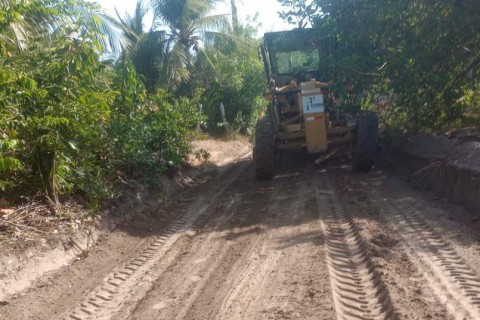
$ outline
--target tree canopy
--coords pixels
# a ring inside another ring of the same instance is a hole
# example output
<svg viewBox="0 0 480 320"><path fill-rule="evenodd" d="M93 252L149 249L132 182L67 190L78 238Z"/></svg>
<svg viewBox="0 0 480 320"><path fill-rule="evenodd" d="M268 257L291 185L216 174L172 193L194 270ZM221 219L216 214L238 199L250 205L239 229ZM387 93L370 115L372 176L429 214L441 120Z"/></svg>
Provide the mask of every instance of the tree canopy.
<svg viewBox="0 0 480 320"><path fill-rule="evenodd" d="M480 62L479 48L480 44L480 26L476 21L476 13L480 8L480 2L473 0L462 1L388 0L316 0L309 14L314 29L318 31L318 37L332 37L335 41L335 53L321 61L324 67L337 74L338 84L344 87L352 84L356 95L363 95L364 107L371 108L380 108L386 119L390 124L402 127L431 130L475 123L478 119L479 107L478 100L478 66ZM288 21L303 21L305 11L290 10L281 14ZM279 0L285 7L300 8L312 3L312 1L301 1ZM380 106L374 102L385 95L393 99L393 104Z"/></svg>
<svg viewBox="0 0 480 320"><path fill-rule="evenodd" d="M182 81L189 78L191 74L191 68L196 58L198 53L203 52L203 57L208 58L204 51L205 47L211 44L225 31L229 29L229 23L226 16L222 15L212 15L211 13L216 2L212 0L153 0L152 5L154 13L154 28L163 27L167 27L166 36L168 55L165 62L166 66L165 70L167 74L166 80L169 88L173 88L178 87Z"/></svg>

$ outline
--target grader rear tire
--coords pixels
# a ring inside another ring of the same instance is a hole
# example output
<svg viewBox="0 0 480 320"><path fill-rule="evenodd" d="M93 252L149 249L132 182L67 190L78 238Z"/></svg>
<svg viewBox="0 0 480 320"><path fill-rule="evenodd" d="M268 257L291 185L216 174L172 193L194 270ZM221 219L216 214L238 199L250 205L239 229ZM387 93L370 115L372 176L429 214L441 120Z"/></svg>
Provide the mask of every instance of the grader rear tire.
<svg viewBox="0 0 480 320"><path fill-rule="evenodd" d="M372 169L377 151L378 145L378 118L376 114L372 112L363 112L359 114L357 122L357 143L352 166L354 171L368 172Z"/></svg>
<svg viewBox="0 0 480 320"><path fill-rule="evenodd" d="M272 119L264 118L257 121L255 133L254 162L255 176L257 180L269 180L274 177L275 157L275 139Z"/></svg>

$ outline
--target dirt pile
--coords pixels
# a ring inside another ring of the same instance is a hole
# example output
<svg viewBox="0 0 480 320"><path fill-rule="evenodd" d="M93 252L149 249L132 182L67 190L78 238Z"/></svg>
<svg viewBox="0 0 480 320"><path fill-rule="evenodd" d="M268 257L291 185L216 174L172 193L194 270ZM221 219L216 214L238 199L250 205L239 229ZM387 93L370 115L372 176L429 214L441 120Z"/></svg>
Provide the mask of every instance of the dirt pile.
<svg viewBox="0 0 480 320"><path fill-rule="evenodd" d="M414 186L434 190L453 201L475 208L480 208L480 127L476 128L458 129L442 135L408 134L390 145L387 152L388 162L395 171L401 171L408 174L410 183Z"/></svg>

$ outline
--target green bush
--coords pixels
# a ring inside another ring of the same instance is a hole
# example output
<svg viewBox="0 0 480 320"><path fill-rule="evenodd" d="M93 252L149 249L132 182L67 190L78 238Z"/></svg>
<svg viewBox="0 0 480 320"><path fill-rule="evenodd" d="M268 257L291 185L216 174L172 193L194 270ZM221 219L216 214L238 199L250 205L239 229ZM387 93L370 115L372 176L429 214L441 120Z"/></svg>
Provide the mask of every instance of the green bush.
<svg viewBox="0 0 480 320"><path fill-rule="evenodd" d="M98 51L88 39L79 40L64 34L47 44L32 45L27 52L10 55L0 55L2 67L0 74L0 188L7 193L29 195L41 192L58 202L62 197L76 193L82 195L93 204L116 195L114 186L118 180L139 179L151 177L165 169L168 161L179 163L187 158L194 129L203 120L199 112L199 99L175 98L162 89L153 96L147 96L144 84L139 78L131 62L126 58L120 59L115 65L101 61Z"/></svg>
<svg viewBox="0 0 480 320"><path fill-rule="evenodd" d="M229 39L217 42L214 47L207 50L215 68L212 69L200 64L202 72L210 75L205 80L208 84L203 98L204 110L208 118L207 123L208 131L215 134L225 133L225 129L221 119L220 102L224 104L226 120L229 124L230 133L252 134L257 118L266 108L266 102L262 95L266 85L266 78L263 63L258 54L259 40L254 38L255 28L249 25L243 26L238 25Z"/></svg>
<svg viewBox="0 0 480 320"><path fill-rule="evenodd" d="M356 1L342 0L314 0L314 11L309 18L320 39L326 36L331 42L334 53L324 59L325 72L337 74L337 92L344 101L353 95L361 98L362 102L371 108L378 97L389 95L393 97L393 103L374 106L382 112L389 125L408 129L428 131L440 131L456 126L478 123L478 118L472 117L471 109L475 109L475 103L472 99L478 92L480 58L477 51L480 46L480 26L477 22L477 12L480 8L480 1L452 1L442 0L434 1L360 0ZM303 17L304 12L288 11L283 16L293 21ZM290 6L292 2L287 0L279 0L286 6ZM352 86L351 92L342 91L342 87Z"/></svg>

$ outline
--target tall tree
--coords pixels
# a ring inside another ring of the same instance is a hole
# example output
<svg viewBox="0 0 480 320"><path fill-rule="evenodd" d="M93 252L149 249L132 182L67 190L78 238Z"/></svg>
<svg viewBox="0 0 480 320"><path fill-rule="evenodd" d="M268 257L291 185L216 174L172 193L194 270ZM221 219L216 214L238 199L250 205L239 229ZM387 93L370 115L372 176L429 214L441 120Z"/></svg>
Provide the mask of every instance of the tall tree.
<svg viewBox="0 0 480 320"><path fill-rule="evenodd" d="M204 52L204 48L215 42L222 34L221 30L226 30L229 26L228 20L225 15L210 15L217 0L151 0L154 13L154 27L160 29L167 27L167 34L169 53L166 63L167 81L167 86L171 88L177 87L182 81L190 77L190 70L199 52ZM209 58L204 53L204 57Z"/></svg>
<svg viewBox="0 0 480 320"><path fill-rule="evenodd" d="M144 0L138 0L136 4L136 8L133 15L127 14L123 17L116 11L117 17L120 22L122 32L131 45L125 48L122 54L126 56L131 60L137 71L143 78L147 91L153 93L160 84L165 82L163 76L165 72L166 62L166 57L168 53L168 45L165 31L156 31L146 32L144 29L144 22L148 9L144 4Z"/></svg>

